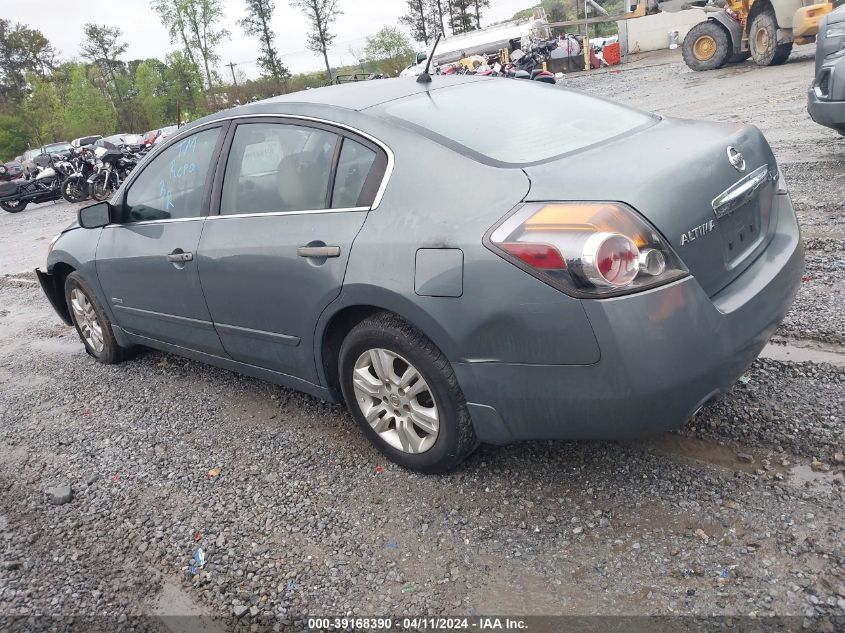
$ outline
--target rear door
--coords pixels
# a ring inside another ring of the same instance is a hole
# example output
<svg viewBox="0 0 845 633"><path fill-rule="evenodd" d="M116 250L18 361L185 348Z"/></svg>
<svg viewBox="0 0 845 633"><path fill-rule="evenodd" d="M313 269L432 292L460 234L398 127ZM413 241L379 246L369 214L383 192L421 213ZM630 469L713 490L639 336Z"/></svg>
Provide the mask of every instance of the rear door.
<svg viewBox="0 0 845 633"><path fill-rule="evenodd" d="M201 282L214 325L226 351L233 359L315 382L317 378L313 352L313 335L319 314L340 292L352 243L361 228L385 173L387 158L383 150L373 142L342 129L318 123L269 118L240 121L232 132L228 159L220 169L221 177L218 213L209 217L198 248Z"/></svg>
<svg viewBox="0 0 845 633"><path fill-rule="evenodd" d="M166 149L151 160L128 186L122 204L118 206L119 221L104 228L95 253L97 274L107 299L112 305L118 325L134 334L217 355L225 355L212 323L199 282L196 253L209 203L212 178L223 142L224 128L219 125L198 131Z"/></svg>

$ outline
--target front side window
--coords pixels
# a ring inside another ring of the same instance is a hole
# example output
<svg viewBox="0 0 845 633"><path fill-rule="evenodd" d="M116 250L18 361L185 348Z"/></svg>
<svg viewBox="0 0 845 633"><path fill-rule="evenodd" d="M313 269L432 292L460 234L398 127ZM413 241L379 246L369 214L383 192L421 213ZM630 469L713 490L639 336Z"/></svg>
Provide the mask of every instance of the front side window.
<svg viewBox="0 0 845 633"><path fill-rule="evenodd" d="M203 207L211 163L220 132L219 127L194 134L169 147L153 159L129 188L126 196L123 221L128 222L189 218L203 216L205 211Z"/></svg>
<svg viewBox="0 0 845 633"><path fill-rule="evenodd" d="M335 151L339 139L337 135L321 129L281 123L250 123L239 125L236 130L226 167L223 185L220 214L261 213L325 209Z"/></svg>

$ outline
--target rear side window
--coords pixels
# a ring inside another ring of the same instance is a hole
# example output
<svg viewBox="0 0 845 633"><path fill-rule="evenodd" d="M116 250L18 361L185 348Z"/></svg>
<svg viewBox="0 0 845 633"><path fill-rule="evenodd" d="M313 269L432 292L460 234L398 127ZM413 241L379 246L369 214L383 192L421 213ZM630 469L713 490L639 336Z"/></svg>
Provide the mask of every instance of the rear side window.
<svg viewBox="0 0 845 633"><path fill-rule="evenodd" d="M335 151L340 138L336 134L320 129L280 123L250 123L239 125L236 130L226 167L223 185L220 214L265 213L282 211L325 210Z"/></svg>
<svg viewBox="0 0 845 633"><path fill-rule="evenodd" d="M344 139L337 167L332 199L332 208L348 208L357 207L366 181L372 169L376 159L376 152L351 139Z"/></svg>
<svg viewBox="0 0 845 633"><path fill-rule="evenodd" d="M493 79L433 90L388 103L377 108L389 116L433 134L435 139L449 146L459 145L473 153L501 163L522 164L542 161L604 141L654 121L654 116L575 91L556 88L527 80L509 80Z"/></svg>
<svg viewBox="0 0 845 633"><path fill-rule="evenodd" d="M218 127L193 134L171 146L153 158L128 189L124 207L124 221L129 222L198 217L206 213L203 207L210 166L220 132Z"/></svg>

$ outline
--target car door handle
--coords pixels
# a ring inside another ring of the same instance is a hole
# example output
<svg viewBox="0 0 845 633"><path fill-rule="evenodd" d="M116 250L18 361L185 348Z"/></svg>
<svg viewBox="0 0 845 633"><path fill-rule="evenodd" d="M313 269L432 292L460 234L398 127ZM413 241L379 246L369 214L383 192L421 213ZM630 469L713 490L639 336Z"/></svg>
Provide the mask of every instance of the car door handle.
<svg viewBox="0 0 845 633"><path fill-rule="evenodd" d="M340 256L340 247L336 246L302 246L297 249L297 255L301 257L310 258L334 258Z"/></svg>
<svg viewBox="0 0 845 633"><path fill-rule="evenodd" d="M167 255L167 261L175 263L181 263L188 262L193 260L193 253L189 252L175 252Z"/></svg>

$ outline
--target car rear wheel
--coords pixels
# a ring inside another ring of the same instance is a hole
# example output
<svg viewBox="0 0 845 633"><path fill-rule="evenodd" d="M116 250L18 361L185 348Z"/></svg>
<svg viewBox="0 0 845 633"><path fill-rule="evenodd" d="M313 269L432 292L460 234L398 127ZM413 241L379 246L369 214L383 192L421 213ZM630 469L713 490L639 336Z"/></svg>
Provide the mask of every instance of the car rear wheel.
<svg viewBox="0 0 845 633"><path fill-rule="evenodd" d="M756 64L763 66L778 65L784 63L790 55L793 43L777 44L777 33L778 29L775 15L772 10L766 9L752 19L749 29L749 47L752 57Z"/></svg>
<svg viewBox="0 0 845 633"><path fill-rule="evenodd" d="M712 20L707 20L692 27L685 37L683 42L682 53L683 58L688 67L696 71L714 70L721 67L726 63L731 50L728 34L722 26Z"/></svg>
<svg viewBox="0 0 845 633"><path fill-rule="evenodd" d="M360 323L348 334L340 349L339 372L342 391L351 414L371 442L392 461L411 470L427 473L446 472L459 464L479 446L464 399L450 364L441 351L417 329L390 313L379 313Z"/></svg>
<svg viewBox="0 0 845 633"><path fill-rule="evenodd" d="M7 212L12 213L17 213L23 211L27 205L27 201L15 200L13 201L8 201L0 202L0 208Z"/></svg>
<svg viewBox="0 0 845 633"><path fill-rule="evenodd" d="M127 358L130 350L119 345L115 339L110 321L95 298L95 294L78 272L73 272L68 275L65 284L65 294L73 322L88 354L103 364L115 364Z"/></svg>

